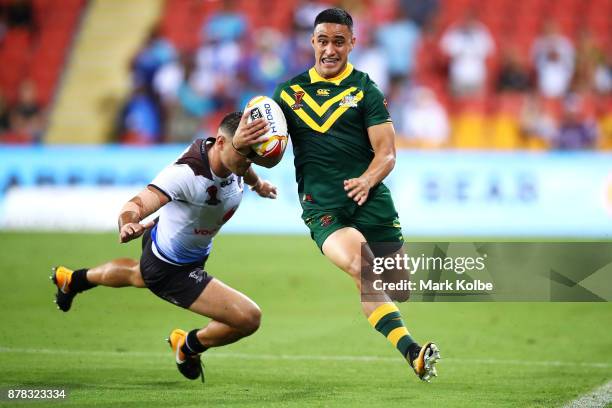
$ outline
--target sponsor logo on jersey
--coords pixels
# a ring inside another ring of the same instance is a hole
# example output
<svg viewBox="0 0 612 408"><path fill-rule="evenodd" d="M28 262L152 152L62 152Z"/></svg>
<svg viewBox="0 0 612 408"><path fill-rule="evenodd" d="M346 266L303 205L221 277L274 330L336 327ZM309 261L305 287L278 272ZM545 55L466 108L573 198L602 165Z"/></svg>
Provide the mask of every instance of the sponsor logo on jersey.
<svg viewBox="0 0 612 408"><path fill-rule="evenodd" d="M357 102L358 102L355 97L355 95L350 94L343 97L339 104L339 107L358 107Z"/></svg>
<svg viewBox="0 0 612 408"><path fill-rule="evenodd" d="M330 95L330 90L328 89L317 89L316 93L318 97L319 96L324 96L326 97Z"/></svg>
<svg viewBox="0 0 612 408"><path fill-rule="evenodd" d="M298 91L294 93L293 97L295 101L295 102L291 107L292 110L297 110L302 108L303 106L301 102L305 94L306 93L302 91Z"/></svg>
<svg viewBox="0 0 612 408"><path fill-rule="evenodd" d="M228 179L221 182L220 185L222 188L231 185L235 180L234 176L230 176L232 177Z"/></svg>
<svg viewBox="0 0 612 408"><path fill-rule="evenodd" d="M216 234L219 230L219 228L205 229L207 228L194 228L193 233L196 235L208 236Z"/></svg>
<svg viewBox="0 0 612 408"><path fill-rule="evenodd" d="M325 215L320 218L320 226L323 227L328 227L333 221L333 216L331 215Z"/></svg>

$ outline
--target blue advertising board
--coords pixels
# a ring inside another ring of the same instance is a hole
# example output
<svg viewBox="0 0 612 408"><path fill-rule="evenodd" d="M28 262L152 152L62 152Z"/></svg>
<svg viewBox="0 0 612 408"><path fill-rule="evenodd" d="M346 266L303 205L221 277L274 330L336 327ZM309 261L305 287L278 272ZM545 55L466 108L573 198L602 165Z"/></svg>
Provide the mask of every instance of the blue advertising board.
<svg viewBox="0 0 612 408"><path fill-rule="evenodd" d="M612 238L612 155L601 153L577 153L475 152L469 151L433 152L399 151L395 168L385 182L391 188L406 236L429 237L563 237ZM3 215L2 201L11 189L55 186L81 188L133 187L137 189L145 185L164 167L181 154L185 146L168 145L156 147L93 146L89 147L0 147L0 221ZM250 233L308 233L301 220L291 153L287 152L282 162L273 169L256 168L261 176L279 186L278 200L262 200L253 193L246 195L239 211L223 230Z"/></svg>

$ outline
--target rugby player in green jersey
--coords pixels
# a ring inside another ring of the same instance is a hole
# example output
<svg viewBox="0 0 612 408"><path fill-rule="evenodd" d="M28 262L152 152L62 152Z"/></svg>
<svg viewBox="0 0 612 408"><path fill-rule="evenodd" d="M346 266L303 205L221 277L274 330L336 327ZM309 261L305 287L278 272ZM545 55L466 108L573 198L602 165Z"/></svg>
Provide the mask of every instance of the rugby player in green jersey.
<svg viewBox="0 0 612 408"><path fill-rule="evenodd" d="M333 8L322 11L315 19L312 43L315 55L315 67L276 87L274 98L284 111L293 145L298 191L303 211L302 218L310 230L313 239L327 258L351 277L362 294L369 292L361 276L362 260L362 243L395 243L395 250L403 254L401 247L403 240L400 223L389 190L382 182L395 166L395 133L382 93L368 75L355 69L348 61L348 56L355 44L352 18L345 10ZM427 381L437 374L434 365L440 357L436 344L429 342L422 347L414 341L403 322L398 308L385 292L374 301L361 298L362 309L372 326L384 335L404 356L419 378ZM363 248L365 254L373 256L368 245Z"/></svg>

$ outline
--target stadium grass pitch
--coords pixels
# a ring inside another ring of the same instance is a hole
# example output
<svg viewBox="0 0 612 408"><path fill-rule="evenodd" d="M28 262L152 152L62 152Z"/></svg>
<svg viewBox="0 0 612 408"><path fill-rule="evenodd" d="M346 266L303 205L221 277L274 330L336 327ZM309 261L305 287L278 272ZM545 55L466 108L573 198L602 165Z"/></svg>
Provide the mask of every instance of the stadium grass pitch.
<svg viewBox="0 0 612 408"><path fill-rule="evenodd" d="M0 306L3 328L0 332L0 388L66 389L69 394L62 407L311 406L417 406L421 407L528 406L558 406L612 379L612 303L412 303L400 305L406 323L418 341L435 340L441 348L443 358L438 367L440 377L430 384L420 382L394 348L361 317L356 293L350 280L329 264L307 237L224 235L217 238L207 269L217 277L254 298L264 312L261 331L236 344L205 353L206 384L181 378L164 339L175 326L188 329L205 324L205 319L164 302L145 289L126 288L122 289L98 288L77 297L70 313L58 312L52 302L54 290L48 278L52 266L59 263L74 267L91 266L115 257L138 256L140 241L120 246L114 234L50 234L0 233ZM2 394L0 406L56 406L54 401L7 402Z"/></svg>

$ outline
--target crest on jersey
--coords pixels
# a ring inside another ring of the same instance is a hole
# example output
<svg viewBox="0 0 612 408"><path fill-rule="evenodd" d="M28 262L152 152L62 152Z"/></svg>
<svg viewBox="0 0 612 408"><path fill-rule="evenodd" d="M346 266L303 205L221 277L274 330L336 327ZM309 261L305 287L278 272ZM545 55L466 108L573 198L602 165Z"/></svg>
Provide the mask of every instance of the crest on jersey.
<svg viewBox="0 0 612 408"><path fill-rule="evenodd" d="M296 91L293 96L295 101L295 102L291 107L292 110L297 110L302 108L303 106L301 102L305 94L305 92L301 91Z"/></svg>
<svg viewBox="0 0 612 408"><path fill-rule="evenodd" d="M316 93L318 97L319 96L324 96L326 97L330 95L330 90L328 89L317 89Z"/></svg>
<svg viewBox="0 0 612 408"><path fill-rule="evenodd" d="M340 107L357 107L357 102L355 95L350 94L343 97L339 104Z"/></svg>
<svg viewBox="0 0 612 408"><path fill-rule="evenodd" d="M208 194L208 199L205 200L205 203L209 205L217 205L222 202L217 198L218 190L219 189L215 186L211 186L206 189L206 191Z"/></svg>
<svg viewBox="0 0 612 408"><path fill-rule="evenodd" d="M322 227L326 227L330 225L333 221L333 216L331 215L325 215L320 218L320 226Z"/></svg>

